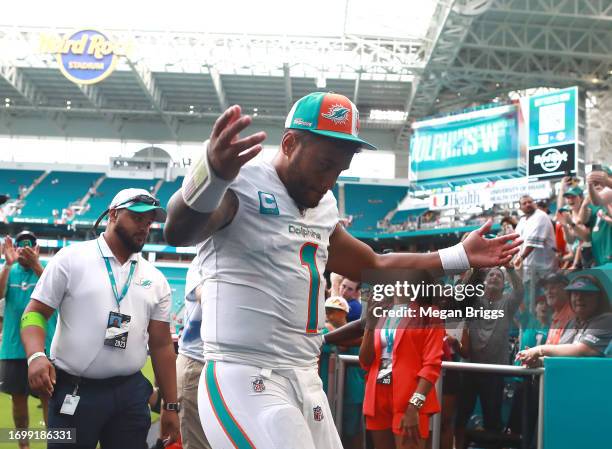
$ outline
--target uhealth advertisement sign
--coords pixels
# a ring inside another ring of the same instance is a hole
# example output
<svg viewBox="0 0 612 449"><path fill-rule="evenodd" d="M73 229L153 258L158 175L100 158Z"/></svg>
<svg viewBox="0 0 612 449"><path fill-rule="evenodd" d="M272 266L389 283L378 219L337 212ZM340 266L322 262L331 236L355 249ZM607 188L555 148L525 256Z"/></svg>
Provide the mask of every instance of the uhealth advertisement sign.
<svg viewBox="0 0 612 449"><path fill-rule="evenodd" d="M126 56L130 50L130 44L112 40L100 31L90 29L84 29L65 36L44 34L40 36L40 52L55 54L59 68L63 75L71 81L78 84L92 84L100 82L109 76L114 70L120 56Z"/></svg>
<svg viewBox="0 0 612 449"><path fill-rule="evenodd" d="M514 105L507 105L439 118L430 119L414 123L410 149L410 177L412 181L421 182L517 169L520 159L518 126L518 107Z"/></svg>

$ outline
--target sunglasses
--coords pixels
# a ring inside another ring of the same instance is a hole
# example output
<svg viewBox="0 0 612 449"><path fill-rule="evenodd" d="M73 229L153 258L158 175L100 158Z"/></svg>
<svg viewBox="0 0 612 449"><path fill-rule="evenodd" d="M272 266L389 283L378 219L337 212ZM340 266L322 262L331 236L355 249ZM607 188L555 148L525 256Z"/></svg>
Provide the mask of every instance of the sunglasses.
<svg viewBox="0 0 612 449"><path fill-rule="evenodd" d="M150 205L157 207L160 207L160 201L152 196L144 195L138 195L112 207L115 209L124 206L138 203L142 203ZM104 217L108 214L110 209L107 209L101 214L93 225L92 229L95 235L97 235L97 227Z"/></svg>
<svg viewBox="0 0 612 449"><path fill-rule="evenodd" d="M153 197L145 195L138 195L127 200L115 206L115 208L131 203L142 203L155 206L160 206L160 201L157 199Z"/></svg>
<svg viewBox="0 0 612 449"><path fill-rule="evenodd" d="M17 247L20 248L28 247L32 247L34 246L31 240L27 239L25 239L18 242L17 243Z"/></svg>

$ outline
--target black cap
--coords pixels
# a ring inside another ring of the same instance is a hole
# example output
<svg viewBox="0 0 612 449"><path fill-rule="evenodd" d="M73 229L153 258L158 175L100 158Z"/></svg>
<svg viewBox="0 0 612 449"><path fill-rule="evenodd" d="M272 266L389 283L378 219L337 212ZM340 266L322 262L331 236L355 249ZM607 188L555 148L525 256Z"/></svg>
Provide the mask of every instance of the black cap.
<svg viewBox="0 0 612 449"><path fill-rule="evenodd" d="M539 282L541 286L544 286L548 284L557 283L561 283L565 285L569 284L569 280L568 277L561 272L557 272L555 273L550 273L545 276L541 278Z"/></svg>
<svg viewBox="0 0 612 449"><path fill-rule="evenodd" d="M34 233L28 230L25 230L21 232L15 237L15 240L16 244L24 240L30 240L31 244L31 246L35 246L37 241L37 238Z"/></svg>

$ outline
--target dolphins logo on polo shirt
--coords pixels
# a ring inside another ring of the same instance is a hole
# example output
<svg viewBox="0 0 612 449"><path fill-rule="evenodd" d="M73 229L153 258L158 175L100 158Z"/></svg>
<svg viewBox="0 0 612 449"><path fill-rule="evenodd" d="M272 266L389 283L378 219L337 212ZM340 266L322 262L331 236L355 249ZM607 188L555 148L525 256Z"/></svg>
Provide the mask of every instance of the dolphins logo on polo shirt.
<svg viewBox="0 0 612 449"><path fill-rule="evenodd" d="M140 286L146 289L150 288L152 285L152 281L148 279L140 279L138 283L136 285Z"/></svg>

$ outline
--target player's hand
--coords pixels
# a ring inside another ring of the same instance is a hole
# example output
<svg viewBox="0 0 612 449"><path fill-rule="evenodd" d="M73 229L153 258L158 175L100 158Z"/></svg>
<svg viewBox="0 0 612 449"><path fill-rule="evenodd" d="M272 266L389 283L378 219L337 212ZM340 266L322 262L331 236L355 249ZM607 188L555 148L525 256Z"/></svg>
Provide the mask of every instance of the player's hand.
<svg viewBox="0 0 612 449"><path fill-rule="evenodd" d="M242 115L240 106L234 105L229 108L216 120L210 138L208 149L208 160L216 175L225 180L233 180L238 174L241 167L260 153L264 147L260 144L266 139L266 132L258 132L241 139L238 135L252 123L252 118L247 115Z"/></svg>
<svg viewBox="0 0 612 449"><path fill-rule="evenodd" d="M485 238L484 235L490 232L493 221L489 219L482 227L470 233L463 243L471 267L485 267L502 266L508 263L519 250L519 247L522 243L517 233L505 235L490 239Z"/></svg>
<svg viewBox="0 0 612 449"><path fill-rule="evenodd" d="M21 248L18 254L18 260L24 267L32 269L36 268L39 264L39 257L37 249L30 247Z"/></svg>
<svg viewBox="0 0 612 449"><path fill-rule="evenodd" d="M6 265L11 266L17 261L18 257L17 252L14 246L11 238L7 235L4 240L3 250L5 262Z"/></svg>
<svg viewBox="0 0 612 449"><path fill-rule="evenodd" d="M418 425L419 421L419 415L417 409L411 405L408 406L400 422L399 428L402 433L402 443L412 443L415 447L418 443L420 438Z"/></svg>
<svg viewBox="0 0 612 449"><path fill-rule="evenodd" d="M56 381L56 374L55 369L47 357L41 357L34 358L28 368L28 381L31 390L38 394L49 397L53 394L54 388Z"/></svg>
<svg viewBox="0 0 612 449"><path fill-rule="evenodd" d="M178 412L174 411L170 411L162 409L160 419L161 431L162 435L161 437L164 441L164 445L167 446L172 444L180 440L180 428Z"/></svg>

